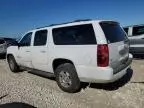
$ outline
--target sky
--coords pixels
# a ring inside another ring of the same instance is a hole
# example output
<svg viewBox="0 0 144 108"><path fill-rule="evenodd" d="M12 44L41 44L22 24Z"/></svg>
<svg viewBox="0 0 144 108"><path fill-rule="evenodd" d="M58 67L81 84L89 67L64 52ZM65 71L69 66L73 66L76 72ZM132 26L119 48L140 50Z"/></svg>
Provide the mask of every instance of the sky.
<svg viewBox="0 0 144 108"><path fill-rule="evenodd" d="M144 0L0 0L0 37L2 36L13 37L15 38L20 37L26 32L29 30L34 29L38 27L46 26L52 24L62 23L80 19L110 20L114 20L120 22L121 25L124 26L136 24L144 24Z"/></svg>

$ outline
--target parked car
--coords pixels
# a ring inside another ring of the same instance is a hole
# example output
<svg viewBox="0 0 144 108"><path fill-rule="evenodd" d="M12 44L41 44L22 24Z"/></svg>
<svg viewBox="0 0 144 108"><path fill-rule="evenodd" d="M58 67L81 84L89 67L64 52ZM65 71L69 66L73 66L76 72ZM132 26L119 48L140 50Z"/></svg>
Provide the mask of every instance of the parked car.
<svg viewBox="0 0 144 108"><path fill-rule="evenodd" d="M130 41L130 52L133 54L144 54L144 25L132 25L134 26L130 26L124 27L125 32L128 34L128 37Z"/></svg>
<svg viewBox="0 0 144 108"><path fill-rule="evenodd" d="M58 25L53 25L46 27L39 28L32 30L28 32L21 38L19 42L19 46L12 46L8 48L7 53L7 60L10 68L12 72L18 72L21 66L27 70L32 71L36 71L42 73L46 73L55 77L58 85L63 91L72 93L78 91L80 87L81 82L87 82L106 83L113 82L119 79L126 74L128 68L129 68L132 61L132 56L129 52L129 42L127 37L124 31L117 22L113 21L101 21L93 20L87 21L81 21L71 22Z"/></svg>
<svg viewBox="0 0 144 108"><path fill-rule="evenodd" d="M7 48L12 45L16 45L16 43L15 39L3 37L0 37L0 55L6 55Z"/></svg>

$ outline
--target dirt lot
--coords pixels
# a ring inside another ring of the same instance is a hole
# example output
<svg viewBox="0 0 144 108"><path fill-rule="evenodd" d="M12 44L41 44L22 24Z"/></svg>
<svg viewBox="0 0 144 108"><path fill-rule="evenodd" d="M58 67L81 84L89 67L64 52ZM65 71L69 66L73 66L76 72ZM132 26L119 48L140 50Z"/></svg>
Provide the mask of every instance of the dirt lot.
<svg viewBox="0 0 144 108"><path fill-rule="evenodd" d="M134 60L132 64L132 69L129 70L127 75L117 82L112 84L91 84L90 86L86 86L86 84L83 84L83 88L80 92L73 94L69 94L64 92L59 89L56 83L53 79L50 79L42 77L26 72L15 74L11 72L10 71L7 64L4 60L0 60L0 108L32 108L32 106L40 108L144 108L144 59L139 59L141 60Z"/></svg>

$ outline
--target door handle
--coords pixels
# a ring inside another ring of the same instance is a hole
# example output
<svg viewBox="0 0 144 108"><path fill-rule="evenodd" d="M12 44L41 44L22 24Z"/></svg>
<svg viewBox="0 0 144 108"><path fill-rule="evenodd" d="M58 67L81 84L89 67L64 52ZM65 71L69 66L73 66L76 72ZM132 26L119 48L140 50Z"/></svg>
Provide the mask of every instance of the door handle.
<svg viewBox="0 0 144 108"><path fill-rule="evenodd" d="M16 57L20 59L21 57L22 56L18 56Z"/></svg>
<svg viewBox="0 0 144 108"><path fill-rule="evenodd" d="M25 52L29 52L31 51L27 51Z"/></svg>
<svg viewBox="0 0 144 108"><path fill-rule="evenodd" d="M42 53L46 53L46 51L39 51Z"/></svg>

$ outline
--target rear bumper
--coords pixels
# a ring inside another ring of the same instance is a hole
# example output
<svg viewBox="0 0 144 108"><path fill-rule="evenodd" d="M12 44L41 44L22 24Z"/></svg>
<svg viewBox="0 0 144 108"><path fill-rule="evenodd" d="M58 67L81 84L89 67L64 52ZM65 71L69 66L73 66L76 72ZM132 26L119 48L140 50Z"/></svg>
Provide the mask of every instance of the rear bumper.
<svg viewBox="0 0 144 108"><path fill-rule="evenodd" d="M131 65L133 57L130 53L129 56L129 58L127 62L121 67L121 70L117 69L120 70L114 74L114 70L110 67L89 67L81 66L77 67L78 75L80 79L80 81L86 82L105 83L113 82L119 79L127 73L127 69L130 68L130 63Z"/></svg>

